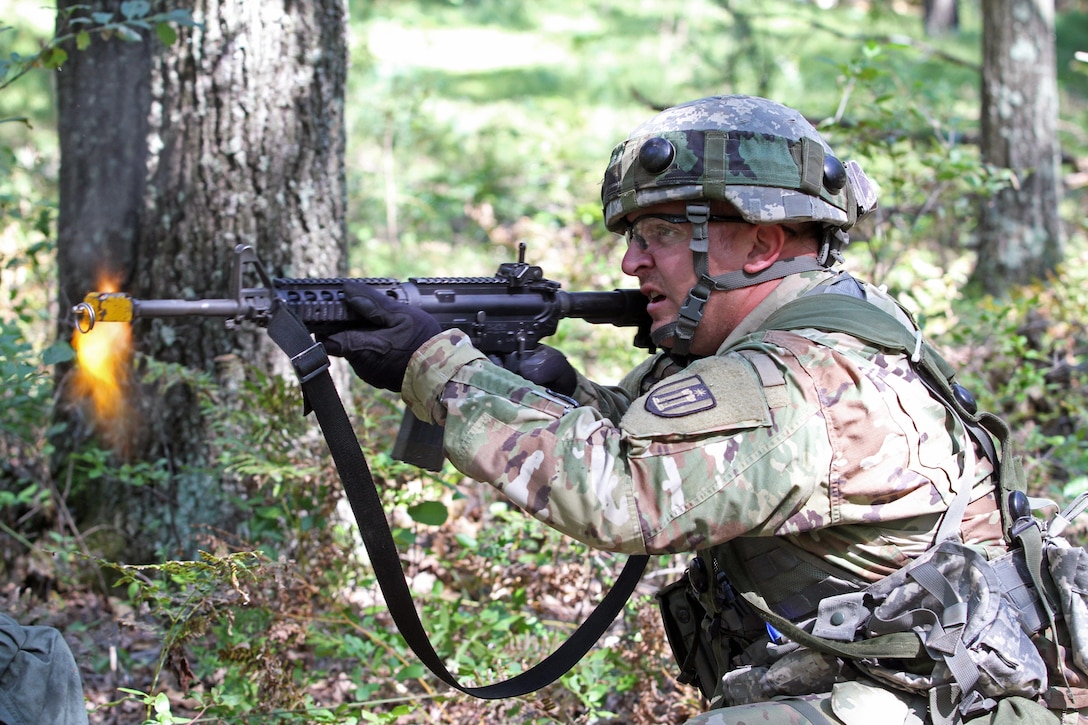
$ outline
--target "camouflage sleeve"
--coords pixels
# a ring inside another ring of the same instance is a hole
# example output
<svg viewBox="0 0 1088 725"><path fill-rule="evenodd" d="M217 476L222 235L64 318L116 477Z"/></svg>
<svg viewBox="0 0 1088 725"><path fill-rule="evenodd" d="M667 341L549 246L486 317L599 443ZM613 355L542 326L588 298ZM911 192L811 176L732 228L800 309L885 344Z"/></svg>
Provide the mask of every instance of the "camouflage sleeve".
<svg viewBox="0 0 1088 725"><path fill-rule="evenodd" d="M641 384L657 363L657 358L650 356L626 375L616 386L604 386L594 383L579 374L579 385L574 397L581 405L588 405L597 409L607 418L617 425L634 400L638 398Z"/></svg>
<svg viewBox="0 0 1088 725"><path fill-rule="evenodd" d="M632 398L625 390L618 386L603 386L591 381L579 374L577 388L573 397L581 405L597 409L604 417L617 424L627 410L630 405Z"/></svg>
<svg viewBox="0 0 1088 725"><path fill-rule="evenodd" d="M621 485L623 439L619 429L594 407L575 405L575 401L558 396L494 364L472 346L467 336L453 329L430 339L413 357L404 380L402 395L419 417L446 425L444 443L448 457L458 469L472 478L491 483L515 504L553 527L598 548L635 553L646 552L632 488Z"/></svg>
<svg viewBox="0 0 1088 725"><path fill-rule="evenodd" d="M444 423L446 453L457 468L472 478L491 483L514 503L551 526L597 548L632 553L688 551L752 531L772 532L809 497L813 475L782 476L791 463L804 465L803 446L788 446L775 456L771 453L798 432L793 426L771 432L771 415L759 380L742 357L717 358L700 373L656 389L646 400L635 401L618 426L593 407L578 407L487 361L461 332L449 331L432 339L415 355L404 380L403 395L419 417ZM741 434L755 430L750 440Z"/></svg>

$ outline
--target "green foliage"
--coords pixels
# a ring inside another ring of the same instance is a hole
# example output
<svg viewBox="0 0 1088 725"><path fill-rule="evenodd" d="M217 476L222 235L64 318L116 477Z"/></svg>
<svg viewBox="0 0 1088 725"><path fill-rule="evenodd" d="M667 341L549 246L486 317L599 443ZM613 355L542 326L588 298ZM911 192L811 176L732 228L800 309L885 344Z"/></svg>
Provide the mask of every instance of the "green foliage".
<svg viewBox="0 0 1088 725"><path fill-rule="evenodd" d="M940 291L928 294L918 268L924 264L952 274L963 274L955 266L965 257L972 240L974 212L980 202L1012 183L1010 171L991 168L981 162L976 145L964 142L973 122L948 112L946 97L956 87L947 76L942 85L934 85L909 64L910 48L898 44L870 42L860 46L856 54L837 67L842 96L836 115L827 119L822 130L831 135L832 144L858 156L869 176L879 184L880 194L878 211L854 234L847 261L861 270L861 275L878 284L887 283L893 293L927 314L945 311L931 307L948 298L942 278ZM960 78L961 89L968 79Z"/></svg>
<svg viewBox="0 0 1088 725"><path fill-rule="evenodd" d="M251 369L242 390L246 404L235 406L211 394L202 398L221 481L240 492L236 502L247 512L246 524L226 540L211 539L220 553L202 552L199 560L143 565L100 562L118 575L112 585L126 592L136 616L131 625L154 628L164 643L154 677L145 691L129 693L147 706L147 722L180 722L177 707L164 702L159 680L164 671L192 698L190 713L218 722L350 722L342 714L317 705L305 687L325 670L312 670L298 656L325 628L328 617L332 628L351 626L333 594L354 579L358 561L348 553L354 545L336 514L332 472L311 462L323 460L311 435L305 444L297 394L286 382ZM120 486L155 485L157 471L134 467L129 478L116 468L112 474ZM250 541L261 542L258 551Z"/></svg>
<svg viewBox="0 0 1088 725"><path fill-rule="evenodd" d="M1057 69L1060 98L1059 102L1069 115L1068 122L1060 125L1058 132L1062 147L1074 157L1082 157L1088 147L1088 111L1083 106L1083 99L1088 97L1088 9L1083 7L1058 14L1055 20Z"/></svg>
<svg viewBox="0 0 1088 725"><path fill-rule="evenodd" d="M94 37L109 40L115 37L126 42L140 42L144 39L140 31L153 31L163 44L171 44L177 40L176 26L193 27L197 25L193 19L191 11L183 9L152 13L151 3L144 0L130 0L120 4L119 13L94 12L91 5L78 4L58 9L58 33L47 41L37 53L27 56L14 52L0 58L0 91L5 89L35 68L60 69L69 58L69 45L81 50L88 48ZM0 118L0 123L22 119ZM0 28L1 32L11 28Z"/></svg>
<svg viewBox="0 0 1088 725"><path fill-rule="evenodd" d="M8 287L0 310L0 528L9 536L0 547L6 555L3 560L14 561L15 552L7 544L18 541L20 555L36 550L30 539L34 530L58 523L51 531L59 537L53 542L63 549L75 548L59 534L66 529L56 516L63 503L49 476L48 461L52 448L49 442L53 388L51 366L71 358L72 348L62 340L46 346L40 332L47 322L46 309L41 300L51 267L48 261L52 251L51 244L41 242L33 245L24 254L0 255L0 277Z"/></svg>
<svg viewBox="0 0 1088 725"><path fill-rule="evenodd" d="M284 409L290 402L283 382L247 370L246 405L209 407L208 413L225 480L235 476L245 484L244 504L250 512L245 529L261 550L236 536L218 543L219 553L203 552L198 560L142 565L101 562L114 576L110 585L125 593L133 613L126 624L155 632L163 644L152 681L142 689L124 691L146 708L145 723L200 721L232 723L394 722L405 716L428 718L427 708L445 706L428 685L429 675L407 650L383 605L369 594L375 585L369 568L354 554L353 529L338 518L331 472L315 449L299 445L301 428ZM478 522L465 520L465 497L448 477L405 478L410 469L377 454L370 461L406 549L407 573L432 639L450 670L469 685L517 674L523 662L538 661L566 635L570 625L543 619L537 604L552 595L542 572L564 568L597 598L612 566L591 552L500 502L487 503ZM636 689L631 665L610 648L597 651L548 693L551 706L580 711L593 719L607 716L607 699ZM361 405L361 430L388 427L389 410L382 404ZM183 705L162 698L166 676L186 693ZM114 472L119 486L145 485L134 468L131 479ZM339 680L345 688L339 695L322 690L321 683ZM592 563L585 569L570 563L586 559ZM506 709L523 707L518 701L503 704ZM455 537L459 547L446 548Z"/></svg>
<svg viewBox="0 0 1088 725"><path fill-rule="evenodd" d="M133 699L147 706L152 716L148 717L141 725L177 725L192 722L191 718L176 717L171 712L172 706L168 696L163 691L154 696L135 689L120 687L119 691L126 693Z"/></svg>
<svg viewBox="0 0 1088 725"><path fill-rule="evenodd" d="M1068 501L1088 488L1088 328L1083 311L1088 308L1088 282L1082 257L1069 259L1062 278L1010 292L1007 299L997 300L990 298L956 306L957 323L948 331L946 348L956 351L964 383L975 392L981 408L1000 414L1009 422L1020 451L1026 455L1025 467L1032 485L1042 494Z"/></svg>
<svg viewBox="0 0 1088 725"><path fill-rule="evenodd" d="M596 722L609 718L615 718L621 715L608 709L610 696L631 691L637 691L640 673L632 667L632 663L618 659L613 652L607 649L595 649L588 653L576 668L562 677L561 682L578 700L584 708L586 720Z"/></svg>

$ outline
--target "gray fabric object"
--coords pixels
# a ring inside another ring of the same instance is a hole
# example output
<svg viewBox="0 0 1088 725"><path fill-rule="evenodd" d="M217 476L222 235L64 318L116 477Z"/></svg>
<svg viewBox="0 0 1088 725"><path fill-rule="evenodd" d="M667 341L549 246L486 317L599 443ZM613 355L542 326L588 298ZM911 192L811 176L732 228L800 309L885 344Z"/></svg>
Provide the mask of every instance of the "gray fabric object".
<svg viewBox="0 0 1088 725"><path fill-rule="evenodd" d="M52 627L38 626L23 626L10 617L0 614L0 723L7 725L86 725L88 721L79 669L70 649L59 631Z"/></svg>

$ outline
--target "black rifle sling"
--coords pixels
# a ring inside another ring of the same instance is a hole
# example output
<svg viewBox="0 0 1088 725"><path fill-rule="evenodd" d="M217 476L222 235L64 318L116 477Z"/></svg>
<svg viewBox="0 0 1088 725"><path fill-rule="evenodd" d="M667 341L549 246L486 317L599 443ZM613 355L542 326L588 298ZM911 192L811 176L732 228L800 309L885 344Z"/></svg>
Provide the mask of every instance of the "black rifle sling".
<svg viewBox="0 0 1088 725"><path fill-rule="evenodd" d="M478 687L463 687L447 669L433 648L416 611L382 504L364 455L328 370L329 360L323 347L314 341L305 327L289 310L277 302L268 329L270 337L289 357L299 378L308 410L314 411L342 482L389 611L406 643L434 675L453 688L480 699L495 699L515 697L536 691L552 683L572 668L604 633L626 603L640 579L649 557L635 554L629 558L613 586L597 607L570 637L548 657L530 669L505 681Z"/></svg>

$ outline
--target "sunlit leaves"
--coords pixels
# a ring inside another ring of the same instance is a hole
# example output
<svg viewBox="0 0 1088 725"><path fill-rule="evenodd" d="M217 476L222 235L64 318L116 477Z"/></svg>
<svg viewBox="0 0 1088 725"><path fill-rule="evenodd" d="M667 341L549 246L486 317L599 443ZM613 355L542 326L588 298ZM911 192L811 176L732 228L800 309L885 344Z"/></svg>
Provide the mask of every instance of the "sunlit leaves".
<svg viewBox="0 0 1088 725"><path fill-rule="evenodd" d="M0 91L33 68L40 67L51 70L60 69L69 58L69 50L64 47L74 45L76 50L82 51L88 48L96 36L107 41L115 37L126 42L143 42L146 32L152 32L163 45L173 45L178 39L177 27L200 27L189 10L179 9L151 14L151 4L145 0L135 0L121 4L119 16L110 12L88 12L91 7L82 3L58 10L58 34L48 41L37 54L28 56L12 53L0 59ZM2 26L0 32L12 29Z"/></svg>
<svg viewBox="0 0 1088 725"><path fill-rule="evenodd" d="M49 69L56 69L61 67L68 59L68 53L62 48L55 46L44 49L40 55L40 61L43 66Z"/></svg>
<svg viewBox="0 0 1088 725"><path fill-rule="evenodd" d="M177 32L172 25L166 22L160 22L155 25L155 32L160 41L165 45L173 45L176 41L178 36Z"/></svg>
<svg viewBox="0 0 1088 725"><path fill-rule="evenodd" d="M408 507L408 513L411 518L418 523L429 525L438 526L442 525L448 519L448 509L441 501L431 501L424 501Z"/></svg>

